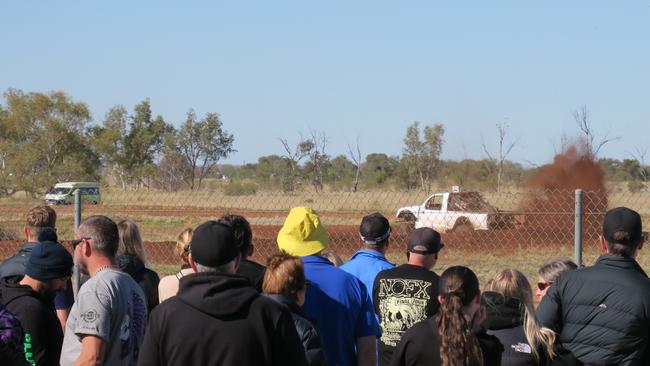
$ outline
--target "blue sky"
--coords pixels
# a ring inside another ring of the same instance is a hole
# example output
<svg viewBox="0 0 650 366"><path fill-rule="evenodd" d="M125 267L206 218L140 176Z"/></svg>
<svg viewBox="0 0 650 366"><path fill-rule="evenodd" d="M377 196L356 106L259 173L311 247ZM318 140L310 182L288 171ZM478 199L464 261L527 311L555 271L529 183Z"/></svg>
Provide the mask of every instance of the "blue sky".
<svg viewBox="0 0 650 366"><path fill-rule="evenodd" d="M646 106L650 92L650 3L637 1L615 3L602 1L497 2L367 1L247 1L213 2L114 1L101 3L84 1L13 1L0 4L0 90L12 87L30 91L62 90L89 105L97 122L113 104L122 104L130 108L144 98L150 98L154 112L179 125L190 107L200 113L219 112L226 129L235 135L236 153L226 161L231 163L254 162L258 156L283 153L279 138L295 141L311 129L324 132L330 139L328 151L331 155L343 154L359 134L362 153L379 152L400 155L406 127L416 120L423 124L444 123L446 131L442 157L449 159L482 158L481 137L495 150L496 122L508 120L510 137L520 139L510 158L523 163L544 163L550 161L562 135L574 135L577 130L570 113L584 104L589 108L594 129L601 135L621 136L602 150L601 155L626 159L635 147L648 148L650 109Z"/></svg>

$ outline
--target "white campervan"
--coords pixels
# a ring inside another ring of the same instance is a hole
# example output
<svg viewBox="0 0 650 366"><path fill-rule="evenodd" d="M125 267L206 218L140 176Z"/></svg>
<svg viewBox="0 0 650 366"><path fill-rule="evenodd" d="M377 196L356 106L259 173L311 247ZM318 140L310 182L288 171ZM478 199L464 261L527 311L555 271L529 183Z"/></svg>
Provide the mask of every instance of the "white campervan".
<svg viewBox="0 0 650 366"><path fill-rule="evenodd" d="M62 182L54 185L46 194L44 198L45 204L54 205L64 204L65 205L74 203L74 195L76 190L80 190L81 200L82 203L97 204L100 202L100 192L99 183L95 182Z"/></svg>

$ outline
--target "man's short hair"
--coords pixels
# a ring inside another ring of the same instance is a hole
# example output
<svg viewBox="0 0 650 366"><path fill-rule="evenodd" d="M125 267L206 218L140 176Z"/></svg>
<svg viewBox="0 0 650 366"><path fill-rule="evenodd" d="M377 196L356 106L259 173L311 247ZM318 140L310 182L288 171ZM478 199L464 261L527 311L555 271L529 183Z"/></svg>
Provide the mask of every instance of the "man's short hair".
<svg viewBox="0 0 650 366"><path fill-rule="evenodd" d="M252 230L250 224L246 218L240 215L228 214L216 221L225 224L229 226L233 229L234 237L236 243L242 256L242 258L246 258L248 256L248 252L252 242Z"/></svg>
<svg viewBox="0 0 650 366"><path fill-rule="evenodd" d="M40 205L32 207L27 213L26 216L26 226L29 231L30 237L37 238L41 230L46 227L55 228L57 216L56 211L49 206L45 205Z"/></svg>
<svg viewBox="0 0 650 366"><path fill-rule="evenodd" d="M197 273L228 273L230 274L235 273L236 269L235 265L236 263L236 259L233 260L225 264L214 267L208 266L203 265L195 262Z"/></svg>
<svg viewBox="0 0 650 366"><path fill-rule="evenodd" d="M81 237L87 237L91 239L92 248L106 257L115 257L119 244L119 232L116 223L108 217L101 215L95 215L89 217L82 222L78 228L78 232Z"/></svg>

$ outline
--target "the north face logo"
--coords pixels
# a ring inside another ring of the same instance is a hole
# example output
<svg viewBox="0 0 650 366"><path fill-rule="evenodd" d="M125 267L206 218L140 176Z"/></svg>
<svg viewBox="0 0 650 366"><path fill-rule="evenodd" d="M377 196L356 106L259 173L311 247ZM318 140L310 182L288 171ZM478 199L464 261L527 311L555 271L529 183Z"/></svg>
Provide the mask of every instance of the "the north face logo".
<svg viewBox="0 0 650 366"><path fill-rule="evenodd" d="M607 306L603 303L598 306L598 307L602 309L607 309Z"/></svg>
<svg viewBox="0 0 650 366"><path fill-rule="evenodd" d="M511 347L514 351L515 352L531 354L532 352L532 350L529 344L523 343L519 342L521 343L511 345Z"/></svg>

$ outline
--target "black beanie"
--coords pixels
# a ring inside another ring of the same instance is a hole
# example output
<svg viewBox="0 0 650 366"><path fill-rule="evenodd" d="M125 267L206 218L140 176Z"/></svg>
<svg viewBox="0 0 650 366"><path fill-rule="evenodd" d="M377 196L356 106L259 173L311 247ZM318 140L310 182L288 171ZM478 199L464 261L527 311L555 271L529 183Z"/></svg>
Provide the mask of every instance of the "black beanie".
<svg viewBox="0 0 650 366"><path fill-rule="evenodd" d="M34 279L39 280L45 280L65 277L72 275L73 259L69 252L61 245L55 242L45 241L34 246L27 261L25 268L25 274Z"/></svg>
<svg viewBox="0 0 650 366"><path fill-rule="evenodd" d="M40 242L44 242L49 241L54 242L58 242L58 239L56 231L53 228L49 227L45 227L40 230L37 241Z"/></svg>

